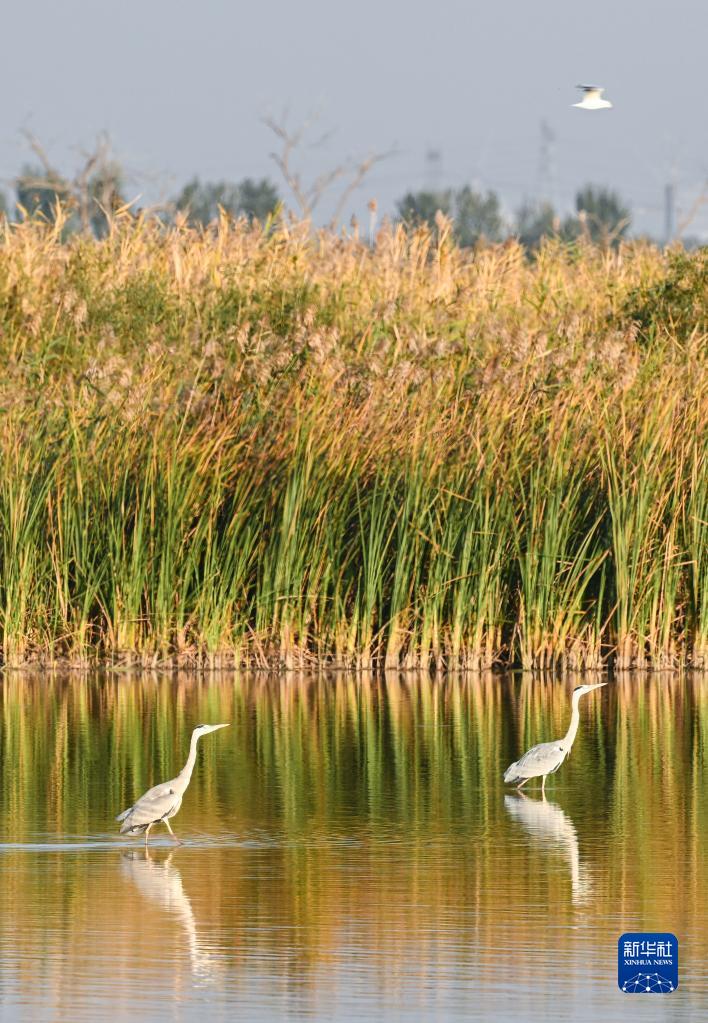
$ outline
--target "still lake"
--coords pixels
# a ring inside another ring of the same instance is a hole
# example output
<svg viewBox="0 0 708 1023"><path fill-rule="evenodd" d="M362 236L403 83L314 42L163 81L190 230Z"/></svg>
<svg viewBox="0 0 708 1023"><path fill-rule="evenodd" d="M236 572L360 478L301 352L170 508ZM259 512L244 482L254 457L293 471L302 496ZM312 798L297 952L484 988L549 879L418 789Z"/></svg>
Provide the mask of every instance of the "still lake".
<svg viewBox="0 0 708 1023"><path fill-rule="evenodd" d="M627 677L583 698L579 733L569 761L548 781L544 803L533 781L521 797L501 783L504 768L530 745L564 735L574 680L552 682L512 675L437 680L395 675L374 683L353 678L186 677L59 677L9 674L0 681L0 1020L4 1021L193 1020L575 1020L620 1019L695 1020L708 1014L708 678L697 676ZM165 828L154 827L148 853L141 838L121 838L113 818L152 784L172 777L183 767L193 726L230 721L231 727L201 739L196 770L173 827L185 844L175 848ZM617 940L623 931L673 931L680 939L680 987L663 996L622 995L616 987Z"/></svg>

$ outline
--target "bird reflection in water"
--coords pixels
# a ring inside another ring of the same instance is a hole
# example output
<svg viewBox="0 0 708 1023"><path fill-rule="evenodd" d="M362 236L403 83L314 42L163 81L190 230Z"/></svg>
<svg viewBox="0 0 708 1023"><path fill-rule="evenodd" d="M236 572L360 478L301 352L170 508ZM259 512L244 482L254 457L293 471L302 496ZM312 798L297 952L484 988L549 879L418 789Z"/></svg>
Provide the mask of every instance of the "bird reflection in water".
<svg viewBox="0 0 708 1023"><path fill-rule="evenodd" d="M211 982L215 979L218 963L216 950L208 948L198 937L196 920L190 900L184 889L181 874L172 861L175 854L172 849L166 857L154 854L149 848L130 850L122 855L121 870L135 885L144 899L159 907L179 921L184 932L192 973L195 979L205 983Z"/></svg>
<svg viewBox="0 0 708 1023"><path fill-rule="evenodd" d="M559 806L545 799L536 800L519 793L519 795L505 795L505 807L510 816L521 824L530 837L534 845L549 852L560 851L568 863L571 879L572 902L580 902L588 898L592 893L592 882L586 865L581 863L580 858L577 832L572 821Z"/></svg>

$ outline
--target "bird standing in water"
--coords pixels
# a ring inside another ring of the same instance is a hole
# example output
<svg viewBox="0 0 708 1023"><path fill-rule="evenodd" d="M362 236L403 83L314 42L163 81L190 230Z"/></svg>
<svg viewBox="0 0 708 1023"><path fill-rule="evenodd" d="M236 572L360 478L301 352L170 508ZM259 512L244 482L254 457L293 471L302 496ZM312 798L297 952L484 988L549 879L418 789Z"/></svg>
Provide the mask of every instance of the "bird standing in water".
<svg viewBox="0 0 708 1023"><path fill-rule="evenodd" d="M138 799L135 804L116 817L116 821L123 821L119 834L145 834L145 844L147 848L149 831L155 823L163 821L174 839L179 842L168 821L179 811L183 796L190 782L196 758L198 740L204 735L222 728L227 727L229 723L212 725L203 724L196 727L192 734L188 759L183 769L175 779L155 786Z"/></svg>
<svg viewBox="0 0 708 1023"><path fill-rule="evenodd" d="M545 798L545 785L546 775L556 772L569 754L576 735L579 723L579 715L578 704L582 696L607 684L607 682L591 685L582 685L575 688L572 697L572 709L570 725L565 737L559 740L538 744L527 751L519 760L508 767L504 775L504 783L509 784L517 784L518 790L531 779L542 776L542 793Z"/></svg>

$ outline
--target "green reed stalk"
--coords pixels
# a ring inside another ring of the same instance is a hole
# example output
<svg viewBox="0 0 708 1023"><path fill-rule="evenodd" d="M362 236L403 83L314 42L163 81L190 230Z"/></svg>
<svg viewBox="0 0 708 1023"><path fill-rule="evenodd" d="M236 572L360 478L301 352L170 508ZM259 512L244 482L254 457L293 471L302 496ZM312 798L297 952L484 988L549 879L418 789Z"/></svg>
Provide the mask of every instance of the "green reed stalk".
<svg viewBox="0 0 708 1023"><path fill-rule="evenodd" d="M708 439L699 423L695 439L689 442L685 498L681 504L681 526L688 571L688 609L687 632L690 637L692 665L699 669L708 669Z"/></svg>
<svg viewBox="0 0 708 1023"><path fill-rule="evenodd" d="M615 606L613 620L617 667L621 670L632 667L645 668L649 654L671 660L671 638L675 627L679 553L676 540L677 481L681 474L673 469L672 456L674 413L670 403L640 411L641 419L637 426L631 427L626 419L607 423L602 452L611 527Z"/></svg>
<svg viewBox="0 0 708 1023"><path fill-rule="evenodd" d="M63 240L61 230L29 220L5 229L0 247L0 470L0 641L4 664L42 663L220 667L480 670L506 662L537 669L595 668L613 656L619 668L708 665L705 401L707 346L700 317L706 253L676 258L641 242L607 253L586 245L546 245L532 262L518 245L459 250L442 221L437 234L384 227L373 247L287 220L261 227L224 221L207 233L120 216L103 242Z"/></svg>
<svg viewBox="0 0 708 1023"><path fill-rule="evenodd" d="M597 667L594 658L598 644L595 599L590 590L605 556L598 534L603 512L597 508L587 455L573 422L566 413L549 424L541 447L518 456L515 465L517 500L514 521L514 536L519 575L519 644L522 666L527 670L536 669Z"/></svg>

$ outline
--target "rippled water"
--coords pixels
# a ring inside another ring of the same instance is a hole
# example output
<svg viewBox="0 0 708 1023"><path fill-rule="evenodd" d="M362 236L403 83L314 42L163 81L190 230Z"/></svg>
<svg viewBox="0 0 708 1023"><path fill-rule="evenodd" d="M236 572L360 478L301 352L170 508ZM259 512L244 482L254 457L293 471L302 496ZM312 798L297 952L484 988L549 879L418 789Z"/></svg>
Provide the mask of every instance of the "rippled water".
<svg viewBox="0 0 708 1023"><path fill-rule="evenodd" d="M527 799L503 788L502 769L530 744L565 733L573 684L506 677L437 681L393 677L376 684L349 679L73 679L9 677L0 682L0 1016L1 1020L362 1020L587 1020L624 1018L694 1020L708 1012L708 680L653 677L614 682L581 702L582 722L571 758L549 782L545 804L530 784ZM203 721L232 721L232 727L203 738L194 778L173 826L185 845L173 848L166 831L155 828L147 854L141 840L119 838L113 817L151 784L173 776L184 763L191 728ZM673 930L681 941L680 988L669 996L626 996L616 988L616 942L622 931Z"/></svg>

